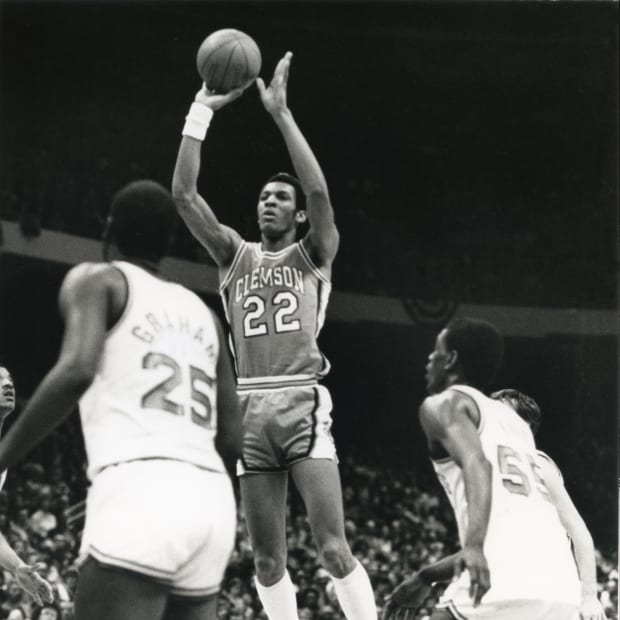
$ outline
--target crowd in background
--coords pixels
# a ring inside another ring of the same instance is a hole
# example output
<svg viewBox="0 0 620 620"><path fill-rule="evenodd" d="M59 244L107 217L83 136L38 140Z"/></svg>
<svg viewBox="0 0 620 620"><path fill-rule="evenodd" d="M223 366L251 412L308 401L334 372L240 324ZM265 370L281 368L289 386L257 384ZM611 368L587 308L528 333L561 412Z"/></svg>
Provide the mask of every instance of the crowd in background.
<svg viewBox="0 0 620 620"><path fill-rule="evenodd" d="M342 460L341 466L347 537L354 553L365 566L374 588L377 606L381 608L386 597L396 585L421 567L455 551L457 537L451 510L438 485L422 472L365 465L359 457L348 456ZM28 563L44 562L43 574L55 588L57 620L71 620L78 569L77 560L82 522L78 517L87 486L84 470L84 457L78 420L73 417L32 453L31 458L10 471L0 497L0 529L18 554ZM343 620L328 574L320 567L300 497L294 491L289 498L287 521L288 569L298 589L299 617L303 620ZM253 583L252 552L243 517L240 510L236 544L224 581L218 607L218 618L234 620L267 619L259 603ZM8 572L0 573L0 620L36 620L40 611L19 587ZM617 553L605 555L597 551L599 595L609 619L617 620L618 592ZM436 588L416 616L416 620L427 620L440 592Z"/></svg>

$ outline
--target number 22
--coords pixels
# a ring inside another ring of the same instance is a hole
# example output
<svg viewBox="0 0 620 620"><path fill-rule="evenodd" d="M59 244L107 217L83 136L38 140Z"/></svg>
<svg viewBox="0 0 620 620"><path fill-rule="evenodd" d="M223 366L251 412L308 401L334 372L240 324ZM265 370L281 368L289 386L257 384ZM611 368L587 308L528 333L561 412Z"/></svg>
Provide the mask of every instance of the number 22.
<svg viewBox="0 0 620 620"><path fill-rule="evenodd" d="M292 319L291 316L298 309L299 303L297 297L292 293L288 291L280 291L273 296L272 303L277 309L274 314L274 329L275 333L281 333L301 330L301 322L297 319ZM249 295L243 302L243 309L248 311L245 315L243 321L244 336L249 337L265 335L269 332L267 321L260 321L266 309L266 304L262 297L255 295Z"/></svg>

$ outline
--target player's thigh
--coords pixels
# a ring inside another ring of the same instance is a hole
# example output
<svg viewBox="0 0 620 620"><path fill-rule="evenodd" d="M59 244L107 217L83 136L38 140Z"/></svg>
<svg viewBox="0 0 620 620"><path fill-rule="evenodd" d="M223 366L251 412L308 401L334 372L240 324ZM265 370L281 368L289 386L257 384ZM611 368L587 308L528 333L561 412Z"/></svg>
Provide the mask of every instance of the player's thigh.
<svg viewBox="0 0 620 620"><path fill-rule="evenodd" d="M215 620L217 608L217 595L214 595L205 600L199 601L174 597L170 599L166 612L164 616L164 620Z"/></svg>
<svg viewBox="0 0 620 620"><path fill-rule="evenodd" d="M242 504L250 537L254 550L259 553L286 554L286 501L288 481L287 471L267 474L250 474L240 477L240 488Z"/></svg>
<svg viewBox="0 0 620 620"><path fill-rule="evenodd" d="M159 620L164 617L168 596L168 587L140 575L126 571L104 567L91 558L87 558L80 569L75 602L75 620L128 620Z"/></svg>
<svg viewBox="0 0 620 620"><path fill-rule="evenodd" d="M305 504L311 528L319 546L324 537L334 537L344 538L344 520L341 481L337 463L328 459L307 459L298 462L291 466L291 474L295 484Z"/></svg>

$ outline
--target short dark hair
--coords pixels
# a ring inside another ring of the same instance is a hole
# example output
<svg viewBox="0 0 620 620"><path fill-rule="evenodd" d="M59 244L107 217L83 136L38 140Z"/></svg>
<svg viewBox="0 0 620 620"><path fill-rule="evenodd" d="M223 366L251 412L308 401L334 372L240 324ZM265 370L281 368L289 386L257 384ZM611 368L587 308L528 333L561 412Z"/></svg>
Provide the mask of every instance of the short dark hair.
<svg viewBox="0 0 620 620"><path fill-rule="evenodd" d="M159 261L165 256L171 244L177 221L175 206L170 192L157 182L150 180L138 180L130 183L119 190L112 199L106 230L104 234L104 241L113 243L127 256Z"/></svg>
<svg viewBox="0 0 620 620"><path fill-rule="evenodd" d="M445 342L448 349L456 351L465 380L475 387L482 390L488 388L495 378L500 368L503 356L503 340L501 335L494 325L484 320L469 318L460 318L452 321L446 326Z"/></svg>
<svg viewBox="0 0 620 620"><path fill-rule="evenodd" d="M533 398L515 389L508 388L494 392L489 396L493 399L501 401L506 401L516 412L522 419L528 423L534 435L538 432L541 420L541 411L539 406Z"/></svg>
<svg viewBox="0 0 620 620"><path fill-rule="evenodd" d="M285 172L280 172L273 175L266 181L265 185L272 182L280 182L288 184L294 187L295 191L295 202L296 210L306 210L306 198L300 181L294 176Z"/></svg>

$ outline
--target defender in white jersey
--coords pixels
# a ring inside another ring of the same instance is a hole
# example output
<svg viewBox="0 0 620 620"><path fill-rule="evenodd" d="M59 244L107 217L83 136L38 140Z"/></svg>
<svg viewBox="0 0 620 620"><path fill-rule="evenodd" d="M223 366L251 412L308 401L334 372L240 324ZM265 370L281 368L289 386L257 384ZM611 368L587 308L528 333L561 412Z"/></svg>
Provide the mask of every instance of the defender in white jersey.
<svg viewBox="0 0 620 620"><path fill-rule="evenodd" d="M5 539L4 535L0 531L0 567L11 573L18 584L35 599L38 605L42 605L44 601L52 602L54 597L51 585L39 575L38 571L44 568L43 564L28 565L18 556ZM6 419L15 410L15 386L11 375L6 367L0 365L0 433ZM7 474L6 469L2 469L0 473L0 491L3 487Z"/></svg>
<svg viewBox="0 0 620 620"><path fill-rule="evenodd" d="M451 322L439 335L427 365L427 387L430 395L420 407L420 421L427 437L433 465L454 509L462 550L454 562L459 578L448 587L432 616L433 620L461 618L509 620L574 620L578 618L579 586L577 573L565 532L536 467L536 452L533 436L527 424L508 405L485 397L482 392L493 380L500 366L503 348L501 337L492 324L472 319L461 319Z"/></svg>
<svg viewBox="0 0 620 620"><path fill-rule="evenodd" d="M334 444L331 435L331 398L326 388L317 382L329 371L329 364L320 351L316 340L324 319L330 289L331 267L340 242L325 178L316 159L287 106L286 92L291 56L289 52L279 62L269 88L257 79L261 100L283 136L298 178L282 173L271 177L261 190L258 203L258 220L261 236L260 243L247 242L234 230L221 224L197 190L201 147L214 112L241 94L216 95L204 88L197 94L187 117L173 178L173 193L179 212L196 238L205 246L219 267L221 297L231 329L231 343L236 365L239 396L244 417L243 454L238 467L242 499L254 554L258 593L270 620L289 620L297 617L295 589L286 570L286 537L285 506L289 471L304 500L321 562L334 579L335 590L347 619L375 620L376 607L370 582L364 568L354 558L345 539L340 481ZM298 226L309 223L309 231L297 242Z"/></svg>
<svg viewBox="0 0 620 620"><path fill-rule="evenodd" d="M597 596L595 552L592 538L585 523L573 503L564 486L562 474L550 457L540 450L536 450L535 467L557 511L561 522L572 543L573 552L581 584L581 601L579 611L582 620L605 620L605 613ZM399 585L390 596L384 609L383 618L388 620L401 610L401 616L406 620L410 614L415 614L431 593L432 587L435 583L448 583L453 576L455 563L459 559L460 551L423 568ZM535 400L522 392L512 389L504 389L489 395L492 399L501 401L509 405L522 419L526 421L535 436L540 425L541 411Z"/></svg>
<svg viewBox="0 0 620 620"><path fill-rule="evenodd" d="M106 263L84 263L71 270L63 282L59 298L65 329L60 356L5 439L0 444L0 465L6 467L53 429L79 401L90 480L81 553L82 561L75 604L76 620L195 620L215 617L215 598L234 543L236 509L232 485L224 463L230 468L240 453L241 423L232 370L221 328L215 316L193 292L158 276L158 265L169 245L177 214L169 192L153 181L135 181L118 192L113 200L103 241Z"/></svg>

